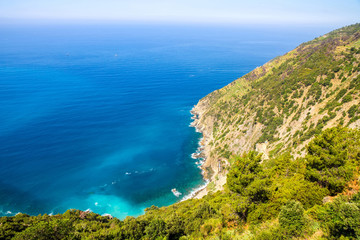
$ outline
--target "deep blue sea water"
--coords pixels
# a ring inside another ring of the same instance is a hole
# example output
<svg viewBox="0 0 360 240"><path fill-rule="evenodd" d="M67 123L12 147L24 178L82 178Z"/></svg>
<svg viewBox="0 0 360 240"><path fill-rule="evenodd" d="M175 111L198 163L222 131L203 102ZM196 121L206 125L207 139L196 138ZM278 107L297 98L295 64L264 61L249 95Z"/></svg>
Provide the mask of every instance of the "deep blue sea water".
<svg viewBox="0 0 360 240"><path fill-rule="evenodd" d="M168 205L180 200L172 194L171 189L176 188L185 196L204 183L200 172L190 155L196 150L200 135L190 128L190 110L199 99L279 55L291 50L303 41L310 40L326 31L321 28L304 29L284 28L219 26L111 25L28 24L24 25L0 25L0 215L12 215L22 211L29 214L60 213L70 208L89 209L100 214L106 213L122 218L128 215L140 215L146 207Z"/></svg>

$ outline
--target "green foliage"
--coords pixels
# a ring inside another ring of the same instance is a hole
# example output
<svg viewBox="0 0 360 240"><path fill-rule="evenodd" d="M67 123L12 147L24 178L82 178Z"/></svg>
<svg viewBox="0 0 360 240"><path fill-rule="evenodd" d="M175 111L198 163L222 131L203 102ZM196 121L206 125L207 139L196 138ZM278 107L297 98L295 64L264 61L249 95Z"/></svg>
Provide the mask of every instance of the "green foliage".
<svg viewBox="0 0 360 240"><path fill-rule="evenodd" d="M269 152L269 156L272 157L279 153L279 152L282 148L284 145L284 143L280 143L278 144L277 144L275 148Z"/></svg>
<svg viewBox="0 0 360 240"><path fill-rule="evenodd" d="M145 231L145 237L151 239L163 239L167 234L166 227L166 223L161 219L155 219L151 221L150 222L146 227L144 233Z"/></svg>
<svg viewBox="0 0 360 240"><path fill-rule="evenodd" d="M338 239L341 237L347 237L351 239L360 239L360 211L359 204L353 202L349 202L346 198L342 197L338 197L332 202L325 204L322 211L320 213L320 217L323 222L324 227L329 231L329 237L332 239Z"/></svg>
<svg viewBox="0 0 360 240"><path fill-rule="evenodd" d="M308 154L306 157L306 177L311 181L317 182L322 186L328 188L331 194L334 195L341 192L344 188L347 182L351 179L353 171L353 164L349 161L348 149L347 147L349 143L345 140L349 137L347 129L342 128L333 128L324 131L323 135L317 137L310 142L308 146Z"/></svg>
<svg viewBox="0 0 360 240"><path fill-rule="evenodd" d="M360 86L360 76L358 76L352 80L349 87L351 89L355 89L359 90Z"/></svg>
<svg viewBox="0 0 360 240"><path fill-rule="evenodd" d="M319 100L321 96L322 92L321 85L320 87L319 83L315 82L311 87L308 94L309 96L313 96L315 100Z"/></svg>
<svg viewBox="0 0 360 240"><path fill-rule="evenodd" d="M74 234L73 232L74 228L69 220L59 220L55 219L50 221L40 221L35 223L31 226L27 228L23 231L15 235L14 240L21 240L25 239L32 240L46 240L69 239L74 239Z"/></svg>
<svg viewBox="0 0 360 240"><path fill-rule="evenodd" d="M341 89L337 95L336 95L335 99L338 100L342 98L345 94L347 91L346 89Z"/></svg>
<svg viewBox="0 0 360 240"><path fill-rule="evenodd" d="M348 112L348 114L349 118L350 118L354 117L359 108L357 105L352 105L354 106L351 106L347 112Z"/></svg>
<svg viewBox="0 0 360 240"><path fill-rule="evenodd" d="M329 121L337 116L344 103L356 100L360 89L359 61L360 50L350 44L357 44L360 31L360 24L355 24L335 31L300 46L293 51L246 75L223 89L214 92L205 97L209 110L204 114L214 120L212 145L214 155L229 159L230 165L226 184L223 191L212 192L201 199L191 199L161 208L153 206L145 210L145 214L138 217L128 217L122 221L115 218L102 217L98 214L73 210L53 216L46 215L33 217L23 214L0 218L0 239L249 239L289 239L294 237L311 239L310 221L317 221L312 226L317 226L330 239L347 238L352 239L359 238L360 200L360 193L349 199L338 197L332 202L323 204L324 197L341 193L353 177L355 170L360 168L360 131L338 127L322 131ZM309 123L314 113L306 117L301 130L297 131L289 143L283 141L277 142L270 154L270 159L261 161L261 156L252 151L237 157L230 151L231 131L235 125L244 133L259 123L263 133L257 142L275 143L278 130L284 120L301 121L301 116L313 105L322 101L326 102L325 108L321 110L325 115L317 124ZM295 159L285 150L294 151L291 147L318 134L307 147L308 152L305 157ZM354 104L347 112L343 111L344 117L348 114L351 123L358 119L359 107ZM336 89L332 89L332 83L339 83L332 79L341 79L342 83ZM337 53L338 46L344 47L343 53ZM309 219L306 213L310 214L315 220ZM248 225L248 231L241 226ZM289 119L292 113L294 119Z"/></svg>
<svg viewBox="0 0 360 240"><path fill-rule="evenodd" d="M0 239L11 239L18 232L24 231L27 227L29 224L30 220L30 216L26 214L17 214L16 216L12 217L4 217L0 218Z"/></svg>
<svg viewBox="0 0 360 240"><path fill-rule="evenodd" d="M337 238L342 237L355 238L359 236L359 220L360 193L355 195L350 202L340 197L332 203L322 204L322 199L330 193L339 192L338 185L343 189L352 174L347 172L346 178L338 168L342 168L355 170L354 166L360 167L360 131L337 127L326 130L312 141L308 147L308 153L305 158L295 159L288 152L265 161L261 162L261 156L252 151L241 156L233 156L232 165L228 174L226 187L224 191L210 194L201 199L192 199L175 204L168 207L159 208L155 206L146 209L146 213L136 218L128 217L122 221L101 216L94 213L71 210L59 215L51 216L46 215L33 217L23 214L19 214L13 217L0 217L0 239L158 239L213 239L217 237L230 240L242 232L240 226L246 223L251 225L251 236L255 239L288 239L294 237L301 237L312 231L305 210L311 211L321 223L324 231L330 238ZM318 171L321 177L314 181L310 176L312 171ZM239 230L238 234L228 230L233 228Z"/></svg>
<svg viewBox="0 0 360 240"><path fill-rule="evenodd" d="M253 227L252 231L254 235L252 239L257 240L277 240L288 239L286 235L283 232L281 228L280 230L279 224L270 222L265 222L265 223L259 226Z"/></svg>
<svg viewBox="0 0 360 240"><path fill-rule="evenodd" d="M347 95L343 97L342 102L343 103L349 102L352 101L353 98L352 98L351 94L347 94Z"/></svg>
<svg viewBox="0 0 360 240"><path fill-rule="evenodd" d="M271 119L266 123L266 126L264 130L263 129L263 134L258 141L259 142L271 141L274 140L274 135L278 126L279 126L283 123L283 119L280 117L275 117Z"/></svg>
<svg viewBox="0 0 360 240"><path fill-rule="evenodd" d="M246 188L257 178L258 174L262 172L262 169L260 164L261 160L261 155L258 155L254 152L250 152L240 157L236 157L232 169L229 171L227 179L227 185L231 191L236 192L241 194L245 192Z"/></svg>
<svg viewBox="0 0 360 240"><path fill-rule="evenodd" d="M304 216L304 209L301 203L293 200L291 200L286 203L281 209L281 210L279 214L279 224L280 226L288 236L297 236L301 235L304 229L306 220Z"/></svg>

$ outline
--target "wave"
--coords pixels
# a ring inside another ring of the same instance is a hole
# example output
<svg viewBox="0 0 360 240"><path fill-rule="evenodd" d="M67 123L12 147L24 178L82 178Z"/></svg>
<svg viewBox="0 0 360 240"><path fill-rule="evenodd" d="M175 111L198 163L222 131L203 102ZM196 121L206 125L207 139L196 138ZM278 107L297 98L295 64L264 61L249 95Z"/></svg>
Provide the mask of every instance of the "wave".
<svg viewBox="0 0 360 240"><path fill-rule="evenodd" d="M105 213L104 214L100 215L104 217L113 218L113 216L111 214Z"/></svg>
<svg viewBox="0 0 360 240"><path fill-rule="evenodd" d="M200 186L193 189L191 191L189 194L184 196L181 200L182 201L184 201L195 197L198 192L206 188L210 181L209 180L205 180L205 183L201 185Z"/></svg>
<svg viewBox="0 0 360 240"><path fill-rule="evenodd" d="M15 216L19 214L21 214L21 212L17 212L15 213L9 210L5 211L4 209L4 211L0 210L0 217L3 216Z"/></svg>
<svg viewBox="0 0 360 240"><path fill-rule="evenodd" d="M203 137L201 137L198 142L198 147L196 151L197 152L195 152L191 154L191 158L193 159L200 160L194 163L197 165L199 166L197 167L201 167L201 165L205 162L206 158L205 160L205 155L203 154L204 148L206 146L202 145L203 139Z"/></svg>
<svg viewBox="0 0 360 240"><path fill-rule="evenodd" d="M196 152L191 154L191 158L196 159L198 159L198 157L200 153Z"/></svg>
<svg viewBox="0 0 360 240"><path fill-rule="evenodd" d="M203 153L205 147L203 144L204 137L202 136L203 137L199 138L198 145L198 149L197 147L196 152L191 154L191 158L199 160L195 162L196 166L202 170L201 172L202 176L205 176L205 171L202 167L206 160L205 156ZM208 179L204 179L205 181L204 183L197 187L191 190L189 194L185 195L181 200L182 201L195 197L198 192L206 188L210 181ZM201 132L196 125L195 120L197 119L197 115L194 113L194 109L193 108L190 112L193 116L190 118L195 121L190 123L189 127L194 127L196 132L202 133Z"/></svg>

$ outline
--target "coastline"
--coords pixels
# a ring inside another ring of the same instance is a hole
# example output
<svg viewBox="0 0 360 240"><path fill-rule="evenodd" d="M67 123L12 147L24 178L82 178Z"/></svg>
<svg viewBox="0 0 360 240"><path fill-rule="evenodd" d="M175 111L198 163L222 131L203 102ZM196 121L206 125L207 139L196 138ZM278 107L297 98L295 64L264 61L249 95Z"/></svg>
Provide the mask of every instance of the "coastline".
<svg viewBox="0 0 360 240"><path fill-rule="evenodd" d="M191 193L183 198L182 201L192 198L199 199L211 192L215 192L223 189L223 186L226 182L226 177L227 173L224 167L223 172L220 166L216 157L210 156L211 148L210 143L212 139L212 132L206 129L206 125L202 123L202 117L206 109L205 108L204 104L200 104L202 100L200 100L198 104L193 107L190 112L192 115L193 122L191 122L190 127L194 127L196 132L203 134L198 144L199 144L196 152L192 154L192 158L200 160L197 163L198 167L202 170L201 173L205 182L205 183L197 188ZM225 161L222 158L221 161ZM227 162L225 159L226 164L227 166Z"/></svg>

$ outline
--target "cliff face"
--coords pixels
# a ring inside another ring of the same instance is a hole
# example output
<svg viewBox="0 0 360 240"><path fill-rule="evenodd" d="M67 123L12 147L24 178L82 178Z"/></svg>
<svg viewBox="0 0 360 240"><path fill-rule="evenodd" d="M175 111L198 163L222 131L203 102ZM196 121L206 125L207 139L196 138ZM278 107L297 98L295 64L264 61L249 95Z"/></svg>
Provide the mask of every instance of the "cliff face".
<svg viewBox="0 0 360 240"><path fill-rule="evenodd" d="M208 195L201 199L189 199L166 207L151 206L145 210L145 214L136 218L128 217L122 221L110 216L101 216L89 211L69 210L63 214L31 216L20 213L13 217L0 217L0 239L161 239L360 239L360 231L360 131L339 127L323 130L335 125L348 126L359 129L360 121L360 33L360 25L353 25L333 32L305 44L255 70L225 87L210 94L199 101L192 111L194 118L193 126L205 135L201 143L202 156L208 157L203 167L211 181L206 189L196 194L198 198L210 191L216 191L227 181L227 190ZM305 152L303 145L317 135L308 145L308 150L304 158L295 159L291 154L278 155L287 150L299 156ZM231 154L239 154L255 148L264 153L262 157L271 159L265 160L252 151L240 157L232 158ZM225 174L231 164L227 180Z"/></svg>
<svg viewBox="0 0 360 240"><path fill-rule="evenodd" d="M265 159L289 150L295 156L302 156L305 152L305 146L312 138L316 134L327 128L339 125L357 129L360 125L360 64L360 24L355 24L329 33L312 41L302 44L295 49L284 55L274 59L221 89L213 92L199 101L192 111L195 117L193 125L204 134L204 154L207 158L203 168L213 174L207 175L215 184L215 190L220 189L226 172L226 167L231 161L231 154L240 154L254 149L262 153Z"/></svg>

